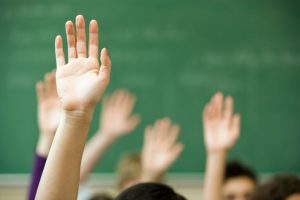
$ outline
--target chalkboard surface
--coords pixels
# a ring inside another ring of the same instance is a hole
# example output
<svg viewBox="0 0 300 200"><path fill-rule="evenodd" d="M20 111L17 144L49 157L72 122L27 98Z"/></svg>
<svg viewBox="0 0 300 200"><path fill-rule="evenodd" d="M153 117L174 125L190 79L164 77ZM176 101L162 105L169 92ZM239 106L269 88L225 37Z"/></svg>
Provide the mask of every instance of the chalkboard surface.
<svg viewBox="0 0 300 200"><path fill-rule="evenodd" d="M33 156L38 134L36 111L35 82L43 78L44 73L55 68L54 47L54 39L57 34L64 34L64 23L69 19L74 20L77 14L83 14L87 20L98 19L100 26L101 46L109 49L113 64L113 71L108 93L118 88L127 88L138 96L136 112L142 114L142 122L134 133L113 145L97 167L96 172L112 172L120 155L125 152L139 150L142 145L144 127L158 118L168 116L181 125L181 141L186 145L182 155L171 170L176 173L189 172L203 172L205 164L205 156L201 118L203 107L213 93L219 90L234 96L237 110L242 115L242 131L240 140L230 154L230 158L237 158L251 165L260 172L300 172L300 25L299 1L295 0L274 1L270 0L254 0L250 1L230 0L187 0L183 1L165 0L83 0L47 1L35 0L1 0L0 7L0 164L0 173L28 173L31 169ZM96 131L99 113L97 108L91 129L90 136Z"/></svg>

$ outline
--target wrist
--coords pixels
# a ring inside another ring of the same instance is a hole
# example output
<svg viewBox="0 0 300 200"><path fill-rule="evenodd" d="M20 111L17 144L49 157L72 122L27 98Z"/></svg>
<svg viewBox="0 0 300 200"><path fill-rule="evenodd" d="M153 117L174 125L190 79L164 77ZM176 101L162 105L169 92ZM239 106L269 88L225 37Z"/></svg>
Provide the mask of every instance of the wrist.
<svg viewBox="0 0 300 200"><path fill-rule="evenodd" d="M63 110L62 117L62 119L68 121L70 123L75 123L71 125L74 125L75 127L82 124L90 124L91 121L93 116L94 108L90 108L92 109L87 109L69 110ZM80 124L77 124L78 123Z"/></svg>
<svg viewBox="0 0 300 200"><path fill-rule="evenodd" d="M227 155L229 150L228 150L224 148L221 148L217 149L207 149L207 154L210 155L214 156L215 155Z"/></svg>
<svg viewBox="0 0 300 200"><path fill-rule="evenodd" d="M102 128L98 130L97 133L101 135L102 135L103 139L110 141L114 141L118 139L123 135L118 133L117 133L110 130L108 129L104 129Z"/></svg>

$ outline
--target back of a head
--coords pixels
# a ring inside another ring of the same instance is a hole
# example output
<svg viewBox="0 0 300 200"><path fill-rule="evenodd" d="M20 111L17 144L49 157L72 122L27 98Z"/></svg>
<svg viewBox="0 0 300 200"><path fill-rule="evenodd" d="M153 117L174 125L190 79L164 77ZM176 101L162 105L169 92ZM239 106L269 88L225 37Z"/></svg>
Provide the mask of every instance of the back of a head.
<svg viewBox="0 0 300 200"><path fill-rule="evenodd" d="M226 164L225 175L224 182L232 178L242 177L246 177L250 179L255 183L257 182L257 178L255 172L251 169L248 167L237 161L231 161Z"/></svg>
<svg viewBox="0 0 300 200"><path fill-rule="evenodd" d="M155 183L142 183L135 185L127 189L121 193L116 197L116 200L186 200L185 198L178 194L176 194L174 190L168 186L163 184Z"/></svg>
<svg viewBox="0 0 300 200"><path fill-rule="evenodd" d="M98 194L94 195L91 199L90 197L90 200L113 200L113 199L110 195L106 194Z"/></svg>
<svg viewBox="0 0 300 200"><path fill-rule="evenodd" d="M252 198L252 200L286 200L291 196L296 194L300 194L300 180L298 177L290 175L285 175L287 176L278 176L274 178L270 181L265 184L261 185L256 191Z"/></svg>

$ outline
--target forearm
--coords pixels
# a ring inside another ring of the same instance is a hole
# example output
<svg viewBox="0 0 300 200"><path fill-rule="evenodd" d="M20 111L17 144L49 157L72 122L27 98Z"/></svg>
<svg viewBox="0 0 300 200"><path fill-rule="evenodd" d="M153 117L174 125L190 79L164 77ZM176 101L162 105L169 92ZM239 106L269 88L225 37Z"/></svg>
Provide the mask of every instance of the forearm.
<svg viewBox="0 0 300 200"><path fill-rule="evenodd" d="M39 186L36 199L76 199L78 190L79 180L80 166L85 140L86 139L93 111L88 111L86 112L64 112L63 114L53 142Z"/></svg>
<svg viewBox="0 0 300 200"><path fill-rule="evenodd" d="M207 160L206 167L204 185L204 200L221 200L222 198L222 188L224 177L225 166L227 153L226 151L221 151L217 152L209 152L207 156Z"/></svg>
<svg viewBox="0 0 300 200"><path fill-rule="evenodd" d="M90 139L84 150L80 171L80 183L84 182L87 178L88 176L95 167L98 162L102 157L107 149L113 144L116 139L111 137L105 136L110 134L103 134L103 132L99 131Z"/></svg>

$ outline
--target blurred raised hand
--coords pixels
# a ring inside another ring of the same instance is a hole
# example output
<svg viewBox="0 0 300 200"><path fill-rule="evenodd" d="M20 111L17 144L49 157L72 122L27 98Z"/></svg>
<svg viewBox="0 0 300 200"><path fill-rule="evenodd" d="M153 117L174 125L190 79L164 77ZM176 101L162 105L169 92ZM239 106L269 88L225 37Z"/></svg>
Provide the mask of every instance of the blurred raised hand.
<svg viewBox="0 0 300 200"><path fill-rule="evenodd" d="M94 135L88 142L84 150L84 152L81 165L80 178L81 183L86 181L87 178L96 165L99 163L102 157L108 148L119 138L133 132L139 123L140 119L139 115L132 115L133 110L135 105L136 99L133 94L125 90L117 90L112 94L104 98L102 109L99 122L99 127L98 131Z"/></svg>
<svg viewBox="0 0 300 200"><path fill-rule="evenodd" d="M222 93L219 92L214 95L209 103L205 107L203 114L204 135L207 151L211 151L228 150L233 147L239 136L240 132L240 118L239 114L233 114L233 100L230 96L225 98L225 101Z"/></svg>
<svg viewBox="0 0 300 200"><path fill-rule="evenodd" d="M129 92L125 90L117 90L112 94L104 99L102 106L102 110L99 124L100 124L98 132L113 138L117 138L132 132L140 122L140 118L139 115L131 115L134 108L136 100L135 96Z"/></svg>
<svg viewBox="0 0 300 200"><path fill-rule="evenodd" d="M51 72L46 74L43 81L39 81L36 85L36 89L38 104L38 123L40 135L39 134L39 139L37 147L37 153L43 156L47 156L49 152L60 118L61 110L59 98L57 94L55 76L55 71Z"/></svg>
<svg viewBox="0 0 300 200"><path fill-rule="evenodd" d="M145 131L144 140L144 144L142 152L142 166L143 168L142 181L151 182L161 182L164 174L178 158L183 149L183 144L177 142L178 137L180 129L178 125L172 124L169 118L165 118L160 120L157 120L153 126L148 126Z"/></svg>
<svg viewBox="0 0 300 200"><path fill-rule="evenodd" d="M203 196L204 200L222 200L222 188L224 181L225 165L227 156L227 152L233 147L237 140L240 134L240 118L239 114L233 114L233 100L230 96L225 98L221 92L217 92L212 98L209 103L205 106L203 114L204 138L207 154L206 166L204 183Z"/></svg>

